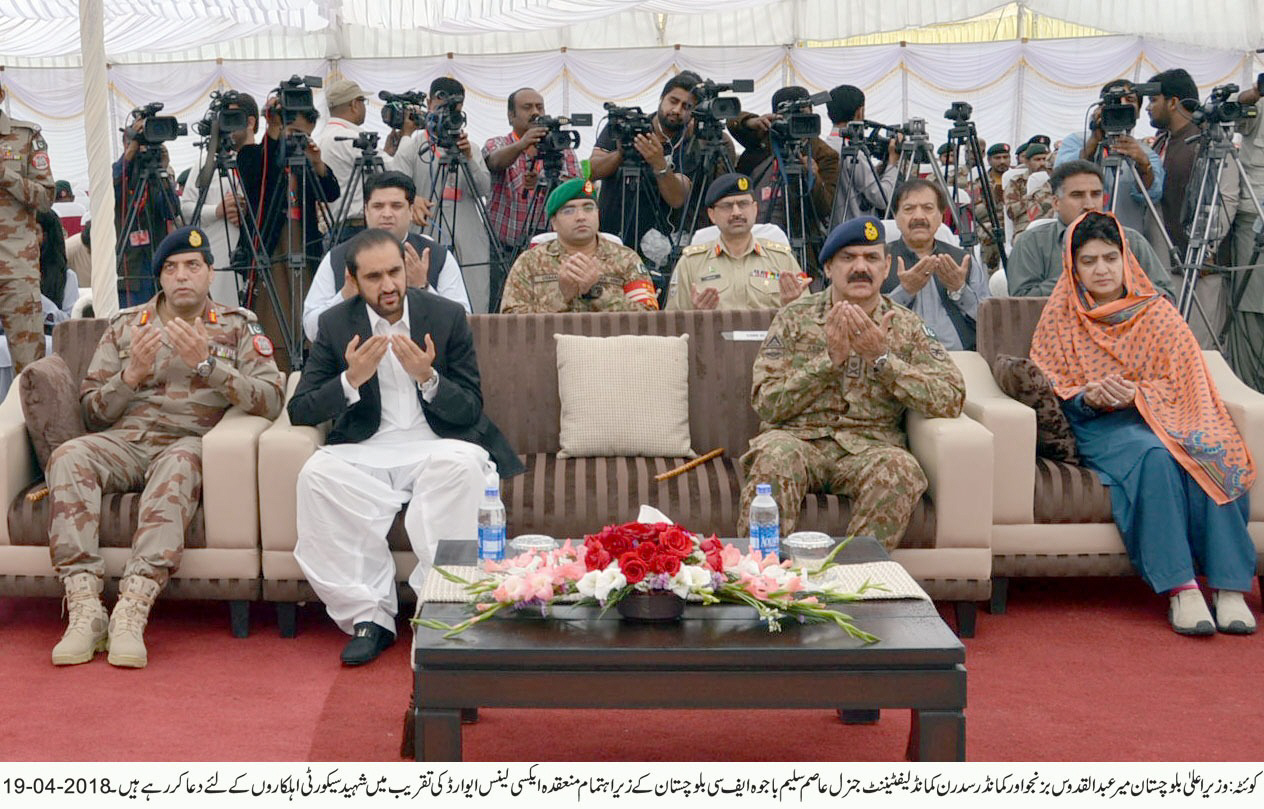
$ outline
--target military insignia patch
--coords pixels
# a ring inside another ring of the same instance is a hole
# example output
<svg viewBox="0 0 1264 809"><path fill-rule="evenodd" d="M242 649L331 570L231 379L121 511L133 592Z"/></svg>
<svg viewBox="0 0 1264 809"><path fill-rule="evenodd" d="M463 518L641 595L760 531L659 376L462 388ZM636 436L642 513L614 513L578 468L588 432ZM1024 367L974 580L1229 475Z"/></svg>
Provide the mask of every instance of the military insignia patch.
<svg viewBox="0 0 1264 809"><path fill-rule="evenodd" d="M737 188L741 191L747 191L749 188L749 180L745 177L739 177L737 180Z"/></svg>
<svg viewBox="0 0 1264 809"><path fill-rule="evenodd" d="M775 359L781 357L784 352L784 345L779 336L774 335L767 340L762 347L762 351L767 357Z"/></svg>
<svg viewBox="0 0 1264 809"><path fill-rule="evenodd" d="M933 339L938 339L936 334L931 327L927 324L923 323L922 328L925 335Z"/></svg>
<svg viewBox="0 0 1264 809"><path fill-rule="evenodd" d="M191 230L188 239L190 247L198 248L202 246L203 242L201 234L196 230Z"/></svg>
<svg viewBox="0 0 1264 809"><path fill-rule="evenodd" d="M32 167L39 171L47 171L50 167L50 162L48 154L43 151L34 152L31 158L31 163Z"/></svg>
<svg viewBox="0 0 1264 809"><path fill-rule="evenodd" d="M871 242L877 240L879 235L876 226L871 222L866 222L864 228L864 234L866 239Z"/></svg>
<svg viewBox="0 0 1264 809"><path fill-rule="evenodd" d="M263 328L257 321L250 321L247 325L247 329L250 334L255 335L263 334Z"/></svg>
<svg viewBox="0 0 1264 809"><path fill-rule="evenodd" d="M253 347L260 356L265 357L270 357L274 354L274 349L273 345L267 336L259 334L252 338Z"/></svg>
<svg viewBox="0 0 1264 809"><path fill-rule="evenodd" d="M587 195L592 195L594 188L593 184L590 179L584 183L583 188L583 193Z"/></svg>

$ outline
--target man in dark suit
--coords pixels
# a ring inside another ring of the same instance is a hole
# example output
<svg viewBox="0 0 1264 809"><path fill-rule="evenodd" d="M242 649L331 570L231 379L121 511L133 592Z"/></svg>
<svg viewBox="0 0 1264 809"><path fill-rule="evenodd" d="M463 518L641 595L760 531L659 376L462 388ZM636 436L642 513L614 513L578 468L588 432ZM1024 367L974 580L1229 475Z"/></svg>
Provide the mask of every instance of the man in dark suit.
<svg viewBox="0 0 1264 809"><path fill-rule="evenodd" d="M370 662L395 640L395 566L385 537L399 509L408 502L404 523L418 563L408 582L419 592L431 567L438 539L476 536L477 508L490 476L510 477L524 471L521 463L498 428L482 413L482 395L472 337L462 306L424 290L407 287L403 245L388 231L374 229L359 234L348 244L345 266L358 294L321 314L316 342L288 411L293 424L314 425L333 420L325 445L307 461L299 476L297 561L335 622L353 637L342 653L342 661L350 666Z"/></svg>

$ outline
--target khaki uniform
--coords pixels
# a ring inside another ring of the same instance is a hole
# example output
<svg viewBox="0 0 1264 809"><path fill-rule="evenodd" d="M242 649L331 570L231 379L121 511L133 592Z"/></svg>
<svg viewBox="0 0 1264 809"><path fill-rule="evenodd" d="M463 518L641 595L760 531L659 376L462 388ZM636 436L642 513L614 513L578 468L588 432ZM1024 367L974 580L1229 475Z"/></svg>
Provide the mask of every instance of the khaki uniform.
<svg viewBox="0 0 1264 809"><path fill-rule="evenodd" d="M0 290L0 322L8 339L15 375L44 354L44 316L40 294L39 246L35 216L36 210L50 207L54 197L54 184L46 144L36 124L14 120L0 110Z"/></svg>
<svg viewBox="0 0 1264 809"><path fill-rule="evenodd" d="M777 308L781 306L779 276L784 273L800 276L802 271L790 247L781 243L753 238L747 251L738 257L730 253L722 240L689 246L683 250L674 270L665 309L692 309L692 289L716 288L720 294L718 309L746 309Z"/></svg>
<svg viewBox="0 0 1264 809"><path fill-rule="evenodd" d="M987 206L987 200L981 195L974 201L973 210L975 220L978 225L978 232L982 259L989 272L995 272L1000 266L1000 254ZM1001 184L1001 176L990 169L987 175L989 182L985 189L990 193L994 207L1003 227L1004 222L1003 191Z"/></svg>
<svg viewBox="0 0 1264 809"><path fill-rule="evenodd" d="M643 268L640 257L632 250L599 237L596 258L601 266L598 280L586 295L578 296L568 303L563 299L558 280L565 255L559 239L532 248L520 255L514 263L505 284L500 311L504 313L545 313L654 310L658 308L653 282Z"/></svg>
<svg viewBox="0 0 1264 809"><path fill-rule="evenodd" d="M53 566L62 579L84 571L102 578L105 566L99 553L99 517L102 493L142 489L138 526L124 576L140 575L164 584L179 565L186 531L201 497L202 436L217 424L231 405L253 414L275 419L282 407L284 379L271 357L272 349L251 311L210 302L202 319L211 338L210 354L216 361L210 376L203 378L185 364L167 342L158 349L151 376L135 391L122 380L137 328L161 328L157 307L161 294L145 304L118 312L98 345L80 391L86 426L97 431L65 442L51 455L47 474L51 505L50 550Z"/></svg>
<svg viewBox="0 0 1264 809"><path fill-rule="evenodd" d="M775 316L754 365L752 404L761 419L760 431L741 460L745 479L740 508L739 536L747 533L749 508L757 483L771 483L780 511L783 536L795 529L803 498L810 491L834 492L851 498L851 518L845 533L875 536L888 550L898 545L913 510L928 484L916 459L907 451L903 420L907 409L931 418L959 416L964 402L964 380L943 346L918 316L883 297L872 318L880 324L887 311L897 312L888 332L889 358L883 370L876 372L871 364L854 353L842 367L836 367L829 356L824 323L832 302L829 289L788 304Z"/></svg>
<svg viewBox="0 0 1264 809"><path fill-rule="evenodd" d="M1014 226L1013 238L1027 229L1030 223L1039 219L1053 218L1055 201L1049 183L1045 184L1031 195L1026 194L1030 171L1012 177L1005 191L1005 208Z"/></svg>

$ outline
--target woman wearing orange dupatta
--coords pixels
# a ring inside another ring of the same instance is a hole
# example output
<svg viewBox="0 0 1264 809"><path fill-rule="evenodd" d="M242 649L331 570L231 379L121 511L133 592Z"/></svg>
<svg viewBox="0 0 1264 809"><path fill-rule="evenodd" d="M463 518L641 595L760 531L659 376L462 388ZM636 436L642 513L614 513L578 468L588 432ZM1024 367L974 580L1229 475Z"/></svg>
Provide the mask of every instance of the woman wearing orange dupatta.
<svg viewBox="0 0 1264 809"><path fill-rule="evenodd" d="M1136 570L1156 592L1170 594L1170 622L1178 634L1214 634L1212 618L1194 575L1200 570L1215 593L1216 624L1223 633L1249 634L1257 624L1242 594L1251 591L1257 558L1246 528L1248 513L1247 491L1255 478L1254 462L1215 389L1197 342L1177 310L1157 292L1129 250L1119 222L1109 214L1087 212L1072 224L1065 240L1064 268L1034 334L1030 356L1051 381L1076 436L1079 453L1109 488L1114 519Z"/></svg>

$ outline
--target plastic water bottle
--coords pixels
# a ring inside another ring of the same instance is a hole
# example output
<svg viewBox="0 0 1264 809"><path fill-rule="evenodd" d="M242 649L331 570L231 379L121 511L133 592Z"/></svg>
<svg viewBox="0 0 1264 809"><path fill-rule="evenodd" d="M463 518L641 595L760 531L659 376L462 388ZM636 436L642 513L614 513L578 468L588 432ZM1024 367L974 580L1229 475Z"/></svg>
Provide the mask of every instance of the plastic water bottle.
<svg viewBox="0 0 1264 809"><path fill-rule="evenodd" d="M750 545L751 550L758 550L765 554L779 554L780 544L779 510L776 502L771 495L771 486L765 482L756 485L756 496L751 503L749 515Z"/></svg>
<svg viewBox="0 0 1264 809"><path fill-rule="evenodd" d="M480 504L478 514L478 561L502 561L505 555L506 537L506 514L504 506L500 498L498 486L488 486L485 490L484 498Z"/></svg>

